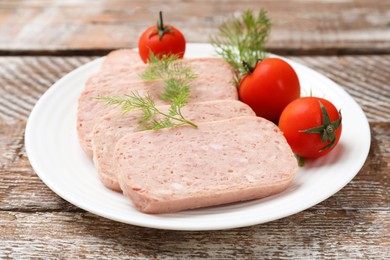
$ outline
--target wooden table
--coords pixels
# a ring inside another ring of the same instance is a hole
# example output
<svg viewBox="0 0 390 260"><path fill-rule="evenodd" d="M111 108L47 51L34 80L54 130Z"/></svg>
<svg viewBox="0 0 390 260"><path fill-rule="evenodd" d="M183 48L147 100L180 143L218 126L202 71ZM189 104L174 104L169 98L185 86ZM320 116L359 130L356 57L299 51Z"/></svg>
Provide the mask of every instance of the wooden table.
<svg viewBox="0 0 390 260"><path fill-rule="evenodd" d="M34 1L0 1L0 258L179 258L247 258L252 259L271 258L286 259L295 258L384 259L390 257L390 28L390 2L381 0L363 1L209 1L186 1L172 0L162 4L158 1L110 1L98 0L50 1L38 0ZM370 123L372 138L370 153L363 167L355 178L342 190L327 200L298 214L265 224L229 230L204 232L182 232L150 229L115 222L84 211L60 198L41 182L31 167L25 152L24 135L26 121L32 108L41 95L57 80L75 68L116 48L135 47L140 33L155 22L158 11L163 10L166 21L181 29L189 42L208 42L210 34L216 32L218 25L228 16L246 9L256 9L265 7L273 21L272 33L267 46L269 51L287 56L324 74L342 86L362 107Z"/></svg>

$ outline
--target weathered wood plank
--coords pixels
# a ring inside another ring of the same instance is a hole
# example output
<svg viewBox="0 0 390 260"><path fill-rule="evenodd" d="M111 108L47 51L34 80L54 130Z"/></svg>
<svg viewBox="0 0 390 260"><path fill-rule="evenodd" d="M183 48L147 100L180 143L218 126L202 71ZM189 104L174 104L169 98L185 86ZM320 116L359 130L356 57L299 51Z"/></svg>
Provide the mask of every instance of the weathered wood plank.
<svg viewBox="0 0 390 260"><path fill-rule="evenodd" d="M0 121L10 124L19 120L27 120L29 114L36 102L48 88L64 75L77 67L82 65L94 58L92 57L70 57L66 58L58 57L0 57Z"/></svg>
<svg viewBox="0 0 390 260"><path fill-rule="evenodd" d="M47 0L31 1L0 1L0 54L14 53L25 54L31 52L36 54L81 53L86 50L90 54L111 49L137 46L138 38L143 30L155 23L158 11L162 10L165 15L165 21L181 29L189 42L209 42L209 36L217 31L218 25L230 15L237 14L247 9L266 9L274 23L268 46L270 51L281 54L324 53L390 53L390 12L390 2L378 0L370 1L333 1L329 0L313 1L234 1L230 0L220 1L207 1L207 9L203 1L190 1L172 0L163 2L157 1L110 1L106 0L90 1L51 1Z"/></svg>
<svg viewBox="0 0 390 260"><path fill-rule="evenodd" d="M10 212L0 212L1 239L0 244L0 258L64 258L70 259L87 258L102 258L106 259L121 258L142 259L140 258L179 259L205 258L212 259L317 259L386 259L390 254L390 213L386 211L328 211L317 210L302 212L291 217L260 225L244 228L229 230L206 232L183 232L149 229L118 223L87 213L72 212L36 213Z"/></svg>
<svg viewBox="0 0 390 260"><path fill-rule="evenodd" d="M25 121L19 121L18 123L10 124L6 124L0 121L0 170L4 170L10 165L14 164L18 160L25 156L24 143L24 137Z"/></svg>

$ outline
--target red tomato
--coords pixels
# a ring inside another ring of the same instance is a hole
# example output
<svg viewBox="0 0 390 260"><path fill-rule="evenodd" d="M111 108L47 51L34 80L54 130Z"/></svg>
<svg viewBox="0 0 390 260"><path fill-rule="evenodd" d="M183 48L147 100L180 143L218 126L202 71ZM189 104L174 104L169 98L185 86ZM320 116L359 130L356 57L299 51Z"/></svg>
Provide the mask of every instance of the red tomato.
<svg viewBox="0 0 390 260"><path fill-rule="evenodd" d="M185 39L183 35L179 30L172 26L163 24L162 17L162 12L160 12L160 19L157 23L157 25L149 27L146 31L144 31L139 40L138 46L141 59L146 63L149 59L151 51L155 56L170 55L179 55L180 58L183 58L185 51L186 43Z"/></svg>
<svg viewBox="0 0 390 260"><path fill-rule="evenodd" d="M334 105L326 99L315 97L304 97L291 102L284 110L281 115L279 122L279 127L283 133L293 152L302 157L307 158L317 158L330 152L338 143L342 130L341 115Z"/></svg>
<svg viewBox="0 0 390 260"><path fill-rule="evenodd" d="M288 63L281 59L277 58L267 58L257 63L252 73L246 75L242 78L238 88L240 100L249 105L255 112L257 116L263 117L271 121L277 122L284 108L292 101L300 97L300 85L298 77L295 71Z"/></svg>

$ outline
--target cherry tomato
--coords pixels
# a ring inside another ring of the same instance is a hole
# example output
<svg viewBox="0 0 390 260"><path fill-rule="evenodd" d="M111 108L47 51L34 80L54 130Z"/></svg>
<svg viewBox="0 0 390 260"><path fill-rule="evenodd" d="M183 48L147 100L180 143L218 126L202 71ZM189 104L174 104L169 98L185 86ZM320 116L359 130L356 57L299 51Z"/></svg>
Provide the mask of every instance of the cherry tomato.
<svg viewBox="0 0 390 260"><path fill-rule="evenodd" d="M160 18L156 25L150 27L144 31L140 38L138 43L139 53L142 60L146 63L149 59L151 51L157 57L164 55L177 55L182 59L185 53L186 43L185 39L183 35L179 30L172 26L163 24L162 17L162 12L160 12Z"/></svg>
<svg viewBox="0 0 390 260"><path fill-rule="evenodd" d="M281 114L279 122L279 127L284 134L287 141L295 154L305 158L316 158L324 155L330 152L337 144L340 138L342 130L341 118L341 114L331 102L325 99L316 97L303 97L295 100L288 105Z"/></svg>
<svg viewBox="0 0 390 260"><path fill-rule="evenodd" d="M281 59L277 58L267 58L257 63L252 73L247 74L241 79L238 90L240 100L249 105L253 109L257 116L263 117L273 122L277 122L284 108L292 101L300 97L300 85L298 77L295 71L288 63Z"/></svg>

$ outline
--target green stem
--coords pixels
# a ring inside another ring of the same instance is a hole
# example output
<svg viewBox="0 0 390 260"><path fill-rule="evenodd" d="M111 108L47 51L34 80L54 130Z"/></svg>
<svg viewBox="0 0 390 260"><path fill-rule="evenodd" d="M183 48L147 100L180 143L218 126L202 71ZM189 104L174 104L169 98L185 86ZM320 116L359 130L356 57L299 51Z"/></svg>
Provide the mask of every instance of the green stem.
<svg viewBox="0 0 390 260"><path fill-rule="evenodd" d="M159 40L161 40L165 33L172 32L169 28L169 26L165 26L164 28L163 20L162 11L160 11L159 14L159 20L157 22L157 31L158 29Z"/></svg>
<svg viewBox="0 0 390 260"><path fill-rule="evenodd" d="M180 116L184 121L185 122L190 125L194 127L195 128L199 127L198 126L190 121L186 120L182 114L181 111L181 109L178 109L178 113Z"/></svg>
<svg viewBox="0 0 390 260"><path fill-rule="evenodd" d="M159 14L159 21L158 26L159 24L158 28L159 30L163 30L163 20L162 11L160 11Z"/></svg>
<svg viewBox="0 0 390 260"><path fill-rule="evenodd" d="M156 112L171 119L184 123L188 124L195 128L199 127L198 126L192 122L185 119L184 118L180 112L179 113L179 114L181 118L178 118L165 113L155 108L153 108Z"/></svg>

